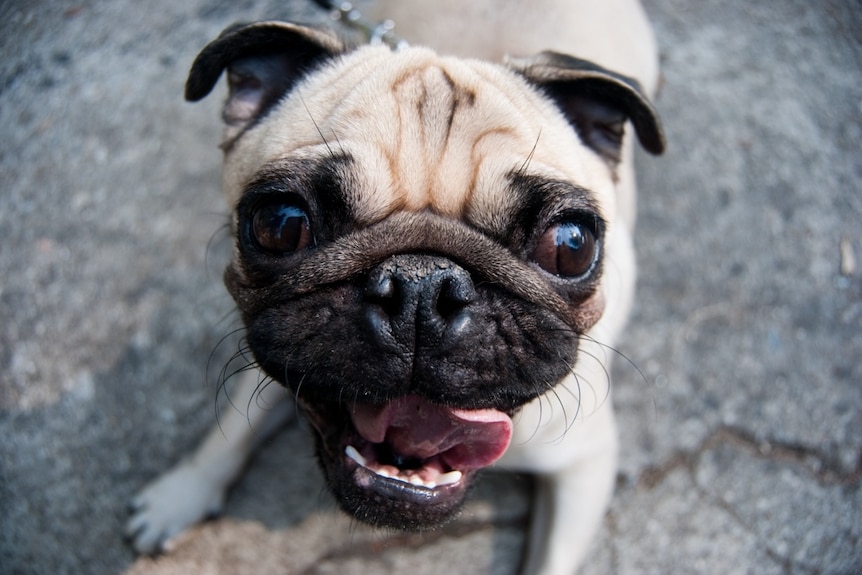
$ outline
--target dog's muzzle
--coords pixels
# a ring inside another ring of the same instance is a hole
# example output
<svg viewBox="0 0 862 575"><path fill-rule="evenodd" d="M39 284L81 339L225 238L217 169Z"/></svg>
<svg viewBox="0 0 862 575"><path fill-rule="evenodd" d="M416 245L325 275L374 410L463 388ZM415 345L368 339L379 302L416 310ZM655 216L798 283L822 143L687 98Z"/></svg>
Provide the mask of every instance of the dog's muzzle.
<svg viewBox="0 0 862 575"><path fill-rule="evenodd" d="M433 394L432 390L414 389L409 393L382 404L357 401L347 407L349 421L333 426L338 416L316 405L306 404L310 421L317 429L323 448L329 455L324 465L331 480L340 485L341 501L351 512L372 523L407 528L427 528L447 519L463 499L473 473L492 464L507 450L512 432L512 421L508 414L494 408L464 409L433 402L425 397ZM369 272L363 296L363 312L376 348L412 363L414 357L445 357L448 350L462 345L473 326L474 306L478 298L473 280L467 271L447 258L420 254L399 254L388 259ZM366 505L370 499L378 505Z"/></svg>

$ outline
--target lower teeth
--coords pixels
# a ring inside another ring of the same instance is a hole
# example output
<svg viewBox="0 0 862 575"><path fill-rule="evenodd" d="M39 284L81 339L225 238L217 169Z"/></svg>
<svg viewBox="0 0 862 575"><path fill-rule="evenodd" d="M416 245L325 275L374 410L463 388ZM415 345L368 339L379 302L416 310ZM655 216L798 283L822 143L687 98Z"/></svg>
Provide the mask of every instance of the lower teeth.
<svg viewBox="0 0 862 575"><path fill-rule="evenodd" d="M416 474L404 475L396 474L392 474L383 469L375 469L368 466L367 461L353 446L349 445L345 449L345 455L356 463L365 468L380 476L393 479L414 485L432 489L436 487L449 485L457 483L463 476L462 472L455 470L439 475L436 482L430 481L426 482Z"/></svg>

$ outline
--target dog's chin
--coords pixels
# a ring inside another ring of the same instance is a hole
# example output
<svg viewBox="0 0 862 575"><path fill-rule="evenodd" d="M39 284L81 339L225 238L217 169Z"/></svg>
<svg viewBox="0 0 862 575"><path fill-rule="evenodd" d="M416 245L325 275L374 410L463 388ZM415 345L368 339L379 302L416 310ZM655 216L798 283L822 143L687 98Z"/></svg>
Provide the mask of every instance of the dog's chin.
<svg viewBox="0 0 862 575"><path fill-rule="evenodd" d="M361 465L348 458L331 458L321 455L322 463L330 486L343 510L364 522L374 526L410 531L424 531L443 525L458 514L473 480L474 470L463 474L455 483L430 487L414 485L399 478L384 476L370 466Z"/></svg>
<svg viewBox="0 0 862 575"><path fill-rule="evenodd" d="M494 409L462 410L438 405L417 396L406 396L383 405L355 404L347 406L331 403L301 402L316 434L317 453L327 481L342 508L360 520L375 526L417 531L432 529L445 523L456 516L478 471L490 465L499 458L508 446L512 430L512 421L507 414Z"/></svg>

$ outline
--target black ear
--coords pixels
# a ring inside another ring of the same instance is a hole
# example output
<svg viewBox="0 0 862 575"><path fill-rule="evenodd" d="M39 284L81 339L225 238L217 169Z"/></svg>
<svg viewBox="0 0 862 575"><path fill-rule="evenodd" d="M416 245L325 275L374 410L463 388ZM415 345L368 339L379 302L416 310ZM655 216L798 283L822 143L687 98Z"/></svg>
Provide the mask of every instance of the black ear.
<svg viewBox="0 0 862 575"><path fill-rule="evenodd" d="M224 107L223 118L229 126L242 128L261 117L305 74L323 61L344 52L345 48L337 38L325 32L284 22L260 22L230 27L202 50L193 63L185 88L185 98L189 101L201 100L211 92L223 70L228 69L229 95Z"/></svg>
<svg viewBox="0 0 862 575"><path fill-rule="evenodd" d="M543 52L532 58L509 61L510 66L536 85L555 101L586 145L596 150L613 168L619 163L625 122L631 120L641 145L651 154L661 154L665 147L665 139L658 114L647 98L636 80L612 72L590 62L554 52Z"/></svg>

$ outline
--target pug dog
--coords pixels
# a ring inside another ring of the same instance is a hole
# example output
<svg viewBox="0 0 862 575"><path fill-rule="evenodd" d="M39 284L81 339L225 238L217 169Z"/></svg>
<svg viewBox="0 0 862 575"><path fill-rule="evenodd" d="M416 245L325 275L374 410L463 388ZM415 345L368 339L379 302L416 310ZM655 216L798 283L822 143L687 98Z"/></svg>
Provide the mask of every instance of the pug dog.
<svg viewBox="0 0 862 575"><path fill-rule="evenodd" d="M344 511L371 525L408 530L431 530L455 516L482 470L490 468L534 473L536 480L528 553L521 571L528 574L569 575L581 563L611 495L616 473L617 443L610 393L609 363L632 302L635 272L631 234L634 223L633 136L653 155L663 152L665 137L651 99L658 73L655 43L643 11L637 0L430 1L376 2L376 12L394 18L409 47L370 45L350 48L329 32L284 22L262 22L231 27L202 50L192 66L185 90L188 101L206 97L226 70L223 190L230 210L235 251L223 277L241 315L257 372L243 372L232 402L253 408L227 414L194 454L140 493L127 529L137 550L150 553L169 549L179 532L219 509L257 441L298 411L307 419L327 484Z"/></svg>

